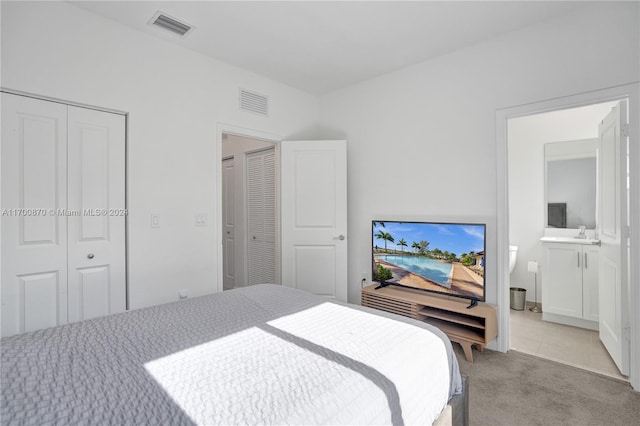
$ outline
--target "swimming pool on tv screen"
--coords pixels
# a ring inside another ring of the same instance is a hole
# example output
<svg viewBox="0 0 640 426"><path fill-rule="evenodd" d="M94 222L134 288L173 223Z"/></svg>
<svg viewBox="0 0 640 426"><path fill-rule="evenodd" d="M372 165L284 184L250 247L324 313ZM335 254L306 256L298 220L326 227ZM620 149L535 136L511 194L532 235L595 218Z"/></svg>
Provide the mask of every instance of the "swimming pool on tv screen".
<svg viewBox="0 0 640 426"><path fill-rule="evenodd" d="M446 286L449 281L453 264L442 262L435 259L415 256L391 255L376 255L376 258L383 260L393 265L423 277L440 285Z"/></svg>

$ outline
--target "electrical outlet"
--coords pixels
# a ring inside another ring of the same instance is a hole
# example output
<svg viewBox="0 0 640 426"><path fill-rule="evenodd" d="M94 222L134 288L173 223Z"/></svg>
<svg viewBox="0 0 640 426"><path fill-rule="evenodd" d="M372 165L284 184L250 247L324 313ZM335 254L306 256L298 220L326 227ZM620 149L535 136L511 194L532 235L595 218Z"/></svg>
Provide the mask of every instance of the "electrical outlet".
<svg viewBox="0 0 640 426"><path fill-rule="evenodd" d="M178 292L179 298L180 300L188 298L188 290L181 290Z"/></svg>

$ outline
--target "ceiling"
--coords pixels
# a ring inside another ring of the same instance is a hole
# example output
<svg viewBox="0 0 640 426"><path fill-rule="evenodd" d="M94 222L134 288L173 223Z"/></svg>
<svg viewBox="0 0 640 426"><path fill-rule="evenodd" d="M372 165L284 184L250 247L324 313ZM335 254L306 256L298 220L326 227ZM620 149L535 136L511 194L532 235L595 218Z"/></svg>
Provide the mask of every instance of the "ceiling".
<svg viewBox="0 0 640 426"><path fill-rule="evenodd" d="M590 2L562 1L375 1L331 2L283 1L85 1L70 3L144 32L227 63L283 83L315 95L320 95L436 57L581 7ZM195 30L183 38L147 24L158 10L194 26Z"/></svg>

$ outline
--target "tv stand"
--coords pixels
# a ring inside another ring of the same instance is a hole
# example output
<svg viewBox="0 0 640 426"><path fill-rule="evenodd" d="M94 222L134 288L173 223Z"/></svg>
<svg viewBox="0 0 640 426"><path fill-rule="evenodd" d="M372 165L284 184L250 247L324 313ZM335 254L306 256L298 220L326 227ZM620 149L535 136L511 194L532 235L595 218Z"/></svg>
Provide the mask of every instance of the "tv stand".
<svg viewBox="0 0 640 426"><path fill-rule="evenodd" d="M470 309L475 307L478 306L478 300L476 299L472 299L470 304L465 308Z"/></svg>
<svg viewBox="0 0 640 426"><path fill-rule="evenodd" d="M434 325L443 331L451 341L459 343L463 349L467 361L473 362L472 346L475 346L480 352L491 341L497 337L497 316L495 306L476 301L474 309L470 309L466 302L458 298L437 295L405 287L389 286L376 289L377 284L362 288L362 305L408 317Z"/></svg>

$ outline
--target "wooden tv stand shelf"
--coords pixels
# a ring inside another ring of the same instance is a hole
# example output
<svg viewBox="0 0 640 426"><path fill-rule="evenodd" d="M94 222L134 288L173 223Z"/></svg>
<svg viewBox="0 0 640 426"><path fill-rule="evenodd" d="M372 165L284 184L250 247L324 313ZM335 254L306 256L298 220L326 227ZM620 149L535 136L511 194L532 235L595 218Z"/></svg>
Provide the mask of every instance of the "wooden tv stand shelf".
<svg viewBox="0 0 640 426"><path fill-rule="evenodd" d="M497 337L497 320L496 309L491 305L480 302L474 308L467 308L470 301L453 297L436 295L404 287L388 286L376 290L377 284L373 284L362 289L361 298L361 305L397 314L426 322L439 328L448 336L451 341L458 343L463 347L466 360L473 363L472 346L476 346L479 351L483 350L485 345Z"/></svg>

